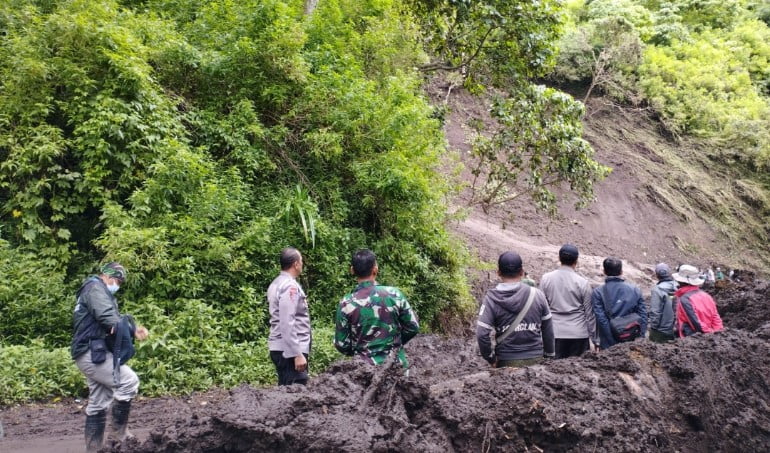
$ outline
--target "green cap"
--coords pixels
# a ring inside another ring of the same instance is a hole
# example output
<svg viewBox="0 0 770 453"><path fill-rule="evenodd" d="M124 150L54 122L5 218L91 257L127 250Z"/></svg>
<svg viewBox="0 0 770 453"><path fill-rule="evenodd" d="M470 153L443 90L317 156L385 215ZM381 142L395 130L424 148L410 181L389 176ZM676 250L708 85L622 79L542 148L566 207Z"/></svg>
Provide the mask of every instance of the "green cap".
<svg viewBox="0 0 770 453"><path fill-rule="evenodd" d="M101 273L110 277L115 278L122 282L126 280L127 272L124 267L120 264L116 262L111 262L102 266Z"/></svg>

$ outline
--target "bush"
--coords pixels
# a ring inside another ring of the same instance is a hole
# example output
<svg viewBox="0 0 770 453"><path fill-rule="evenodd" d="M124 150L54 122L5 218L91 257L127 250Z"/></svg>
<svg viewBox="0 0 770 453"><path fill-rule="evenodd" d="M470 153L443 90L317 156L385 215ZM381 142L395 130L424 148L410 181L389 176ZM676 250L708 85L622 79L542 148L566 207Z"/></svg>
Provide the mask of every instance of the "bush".
<svg viewBox="0 0 770 453"><path fill-rule="evenodd" d="M135 364L147 393L176 392L244 381L264 384L273 373L264 348L267 326L265 289L278 272L278 254L284 246L295 245L306 255L307 271L301 280L308 293L319 342L315 369L332 359L330 327L337 302L354 284L348 273L350 253L364 246L379 252L384 283L401 287L418 308L425 327L439 328L438 312L468 313L470 297L462 269L464 253L445 231L447 183L437 171L445 145L440 124L421 92L422 78L413 67L426 60L413 17L397 1L328 0L309 19L302 17L301 3L266 0L187 2L150 1L92 2L74 0L48 3L4 2L0 8L0 183L1 228L0 269L8 279L0 285L0 337L7 344L31 345L40 336L47 345L64 346L69 342L74 294L85 275L96 271L98 263L115 259L126 266L130 276L118 295L121 311L133 314L154 333L149 343L141 346Z"/></svg>
<svg viewBox="0 0 770 453"><path fill-rule="evenodd" d="M567 31L561 41L558 63L550 77L558 81L589 81L589 90L595 86L616 99L635 104L646 103L656 112L669 130L675 134L688 134L710 139L712 144L717 144L725 156L738 156L741 163L762 171L770 161L770 48L770 29L762 20L763 8L757 2L737 0L724 1L682 0L663 2L640 0L607 1L599 0L590 2L573 1L569 9L571 16ZM641 43L645 44L642 57L638 59Z"/></svg>
<svg viewBox="0 0 770 453"><path fill-rule="evenodd" d="M8 242L0 239L0 311L0 343L13 344L23 344L33 339L39 339L49 346L59 347L68 345L71 337L68 327L71 323L75 302L74 296L65 285L65 273L54 266L41 263L39 257L22 249L11 247Z"/></svg>
<svg viewBox="0 0 770 453"><path fill-rule="evenodd" d="M50 349L39 340L29 345L0 345L0 401L0 405L34 400L47 399L57 396L81 396L87 394L87 388L85 380L70 357L69 348L60 348Z"/></svg>
<svg viewBox="0 0 770 453"><path fill-rule="evenodd" d="M639 68L642 89L654 109L661 112L664 120L671 130L703 137L714 137L720 139L725 146L743 149L745 161L761 166L767 163L767 157L770 153L770 136L767 132L770 125L770 99L763 97L753 82L748 63L750 59L748 49L737 47L735 41L724 39L713 33L707 33L700 39L690 43L677 42L668 47L650 46L645 53L645 61Z"/></svg>
<svg viewBox="0 0 770 453"><path fill-rule="evenodd" d="M213 331L189 319L179 323L200 330L201 336L186 337L177 330L179 324L171 323L165 327L173 327L174 331L164 331L160 328L154 328L147 342L137 343L137 355L128 363L140 378L140 394L146 396L157 396L169 394L181 394L213 387L231 388L246 382L256 386L275 385L277 381L274 366L270 360L265 337L253 342L233 343L225 338L209 336ZM0 346L0 405L59 397L85 397L88 392L86 381L70 357L69 348L48 349L40 340L26 345ZM310 359L311 375L315 375L326 369L332 362L341 358L333 346L333 329L328 327L314 327L313 332L314 341Z"/></svg>

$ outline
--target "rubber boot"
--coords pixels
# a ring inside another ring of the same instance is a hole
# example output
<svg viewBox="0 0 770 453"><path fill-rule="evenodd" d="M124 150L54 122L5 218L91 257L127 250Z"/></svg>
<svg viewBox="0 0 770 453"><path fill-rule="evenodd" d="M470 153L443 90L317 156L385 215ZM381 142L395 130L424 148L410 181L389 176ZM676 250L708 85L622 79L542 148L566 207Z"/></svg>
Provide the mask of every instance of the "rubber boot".
<svg viewBox="0 0 770 453"><path fill-rule="evenodd" d="M100 411L93 415L87 415L85 425L85 433L86 449L87 453L95 453L103 446L104 433L106 425L106 409L101 411Z"/></svg>
<svg viewBox="0 0 770 453"><path fill-rule="evenodd" d="M112 420L113 438L121 442L132 435L128 429L128 421L131 405L131 401L115 401L112 407Z"/></svg>

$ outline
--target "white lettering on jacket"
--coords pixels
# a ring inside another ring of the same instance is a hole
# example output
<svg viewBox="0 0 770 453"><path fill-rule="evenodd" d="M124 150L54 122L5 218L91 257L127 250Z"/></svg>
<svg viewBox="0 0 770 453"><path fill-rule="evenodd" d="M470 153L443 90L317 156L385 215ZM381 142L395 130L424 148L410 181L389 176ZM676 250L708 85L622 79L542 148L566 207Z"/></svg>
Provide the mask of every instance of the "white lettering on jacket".
<svg viewBox="0 0 770 453"><path fill-rule="evenodd" d="M540 330L540 325L536 323L526 323L522 322L513 330L516 332L524 331L539 332Z"/></svg>

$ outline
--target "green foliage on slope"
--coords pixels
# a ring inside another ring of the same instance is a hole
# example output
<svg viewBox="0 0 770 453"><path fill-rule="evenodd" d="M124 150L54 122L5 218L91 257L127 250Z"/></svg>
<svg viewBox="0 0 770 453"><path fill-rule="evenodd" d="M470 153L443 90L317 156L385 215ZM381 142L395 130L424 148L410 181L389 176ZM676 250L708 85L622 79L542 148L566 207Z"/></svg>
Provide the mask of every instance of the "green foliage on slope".
<svg viewBox="0 0 770 453"><path fill-rule="evenodd" d="M135 9L114 2L72 1L44 3L16 2L0 6L0 25L4 38L0 47L0 186L3 277L0 334L5 343L25 344L39 336L45 344L56 348L68 344L73 295L80 280L105 259L121 261L129 270L129 280L119 295L124 309L146 323L163 347L151 342L155 358L198 361L210 379L191 379L195 387L239 381L269 382L269 374L254 374L237 363L247 352L266 365L266 287L278 271L277 256L281 248L292 244L306 253L307 273L303 278L316 322L328 326L337 300L354 284L347 271L350 253L360 247L371 247L380 255L383 281L402 287L412 300L426 327L437 326L437 312L464 314L469 295L461 267L464 252L444 231L444 197L449 187L435 171L444 144L440 126L420 92L420 79L407 69L426 57L399 25L408 20L394 2L326 1L309 22L297 4L274 1L177 3L145 2ZM146 389L158 391L189 389L183 382L162 384L155 364ZM233 356L221 369L203 357L209 349ZM206 339L181 350L162 349L194 338ZM319 365L336 357L325 352Z"/></svg>
<svg viewBox="0 0 770 453"><path fill-rule="evenodd" d="M588 2L576 1L571 4L571 26L560 42L562 51L552 77L562 81L590 81L611 96L626 102L644 103L657 112L668 129L675 134L687 134L716 140L716 144L754 169L764 169L770 162L770 53L770 27L764 22L761 3L744 0L717 1L679 0L668 2L633 0L614 1L597 0Z"/></svg>
<svg viewBox="0 0 770 453"><path fill-rule="evenodd" d="M152 338L140 347L134 363L149 394L184 391L241 382L267 383L273 379L265 345L267 326L266 287L278 272L277 259L280 249L293 244L305 254L306 272L302 277L318 334L312 362L317 371L337 357L331 345L332 313L340 297L354 285L347 264L353 250L369 246L379 255L382 282L402 288L428 329L437 329L472 312L463 266L466 252L445 230L447 197L454 188L438 170L446 150L439 114L421 94L427 68L436 61L461 66L470 48L481 46L466 74L466 85L477 90L504 86L532 109L514 109L506 115L511 124L519 114L546 137L552 130L558 140L542 150L541 161L522 169L537 200L545 206L554 201L541 187L550 173L569 180L570 175L586 176L576 190L589 199L592 181L603 172L580 137L580 108L550 90L533 89L528 79L546 73L560 28L559 8L556 2L341 0L322 0L312 15L304 16L302 1L256 0L106 0L13 0L0 4L0 343L9 356L29 355L30 362L7 367L3 383L21 379L0 401L42 397L73 389L69 379L58 388L25 384L24 374L48 360L63 368L76 288L102 261L118 260L129 269L129 279L119 293L122 308L150 328ZM509 135L505 141L510 156L544 144L532 138L520 141ZM549 111L549 101L565 112L538 124L537 111ZM477 24L486 24L482 35L473 32ZM444 26L457 22L448 35Z"/></svg>

